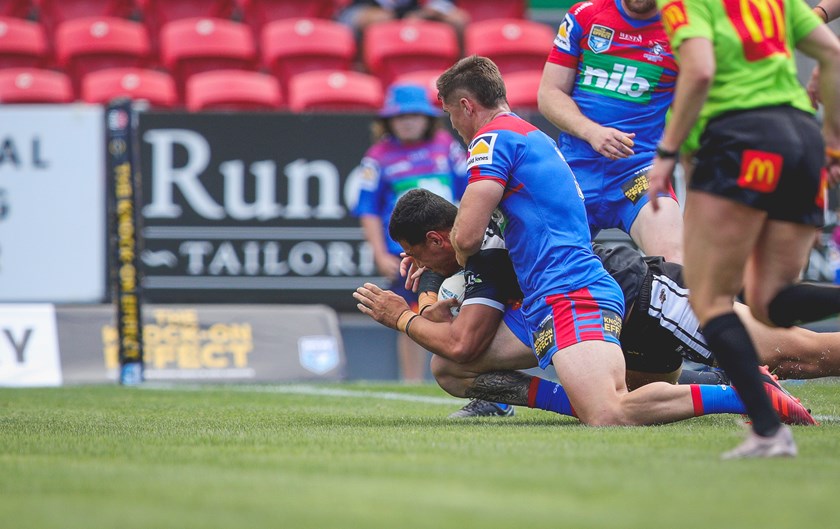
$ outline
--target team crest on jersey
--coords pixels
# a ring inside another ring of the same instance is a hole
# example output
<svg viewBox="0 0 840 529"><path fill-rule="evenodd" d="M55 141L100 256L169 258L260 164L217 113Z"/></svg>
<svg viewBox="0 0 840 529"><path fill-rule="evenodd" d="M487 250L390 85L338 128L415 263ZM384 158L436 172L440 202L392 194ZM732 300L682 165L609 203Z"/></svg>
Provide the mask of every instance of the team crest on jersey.
<svg viewBox="0 0 840 529"><path fill-rule="evenodd" d="M493 163L493 153L494 145L498 135L497 133L486 133L474 138L469 147L469 154L467 162L468 169L481 165L488 165Z"/></svg>
<svg viewBox="0 0 840 529"><path fill-rule="evenodd" d="M574 26L574 22L571 17L567 14L560 25L553 44L564 51L570 51L571 47L571 42L570 37Z"/></svg>
<svg viewBox="0 0 840 529"><path fill-rule="evenodd" d="M651 62L657 63L663 61L663 56L662 56L665 51L665 49L661 43L653 41L655 42L651 42L648 53L643 54L644 58Z"/></svg>
<svg viewBox="0 0 840 529"><path fill-rule="evenodd" d="M589 48L595 53L602 53L608 50L611 46L615 31L611 28L595 24L591 28L588 40Z"/></svg>

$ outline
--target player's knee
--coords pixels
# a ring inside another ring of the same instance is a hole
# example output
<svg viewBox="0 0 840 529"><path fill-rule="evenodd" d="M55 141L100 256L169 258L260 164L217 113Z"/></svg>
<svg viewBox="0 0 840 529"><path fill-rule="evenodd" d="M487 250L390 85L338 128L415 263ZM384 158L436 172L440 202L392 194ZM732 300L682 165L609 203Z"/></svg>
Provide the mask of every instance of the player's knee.
<svg viewBox="0 0 840 529"><path fill-rule="evenodd" d="M578 417L583 424L596 427L615 426L622 426L627 424L626 418L620 407L616 406L603 406L590 409L576 410Z"/></svg>
<svg viewBox="0 0 840 529"><path fill-rule="evenodd" d="M465 378L458 375L453 368L458 365L436 355L432 359L430 368L433 376L440 387L449 394L456 397L462 398L466 397L467 382Z"/></svg>

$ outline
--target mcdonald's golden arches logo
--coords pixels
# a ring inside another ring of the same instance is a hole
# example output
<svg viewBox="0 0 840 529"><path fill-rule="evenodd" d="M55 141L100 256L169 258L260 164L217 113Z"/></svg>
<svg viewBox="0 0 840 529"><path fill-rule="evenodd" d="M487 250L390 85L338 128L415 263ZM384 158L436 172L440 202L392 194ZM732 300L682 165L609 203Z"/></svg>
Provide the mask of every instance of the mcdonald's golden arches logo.
<svg viewBox="0 0 840 529"><path fill-rule="evenodd" d="M779 154L755 150L745 150L742 155L741 167L741 171L737 182L740 187L764 193L770 193L775 190L781 177L783 162L783 158Z"/></svg>
<svg viewBox="0 0 840 529"><path fill-rule="evenodd" d="M682 0L678 0L669 3L663 8L661 17L665 29L668 35L671 36L681 27L688 24L688 16L684 4Z"/></svg>

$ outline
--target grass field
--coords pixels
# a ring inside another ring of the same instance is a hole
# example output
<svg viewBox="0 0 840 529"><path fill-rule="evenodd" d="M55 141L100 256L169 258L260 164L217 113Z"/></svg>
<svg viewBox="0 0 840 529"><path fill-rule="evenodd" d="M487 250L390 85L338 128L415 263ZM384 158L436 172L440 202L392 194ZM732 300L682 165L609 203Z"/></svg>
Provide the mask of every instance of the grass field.
<svg viewBox="0 0 840 529"><path fill-rule="evenodd" d="M0 525L3 529L194 528L520 528L831 528L840 526L840 383L809 383L791 388L824 420L821 427L795 427L801 457L790 460L720 462L718 453L735 445L743 435L732 416L705 417L674 425L642 428L585 428L572 419L520 408L515 418L454 422L444 417L461 405L435 387L362 384L319 386L235 386L128 388L106 386L0 390Z"/></svg>

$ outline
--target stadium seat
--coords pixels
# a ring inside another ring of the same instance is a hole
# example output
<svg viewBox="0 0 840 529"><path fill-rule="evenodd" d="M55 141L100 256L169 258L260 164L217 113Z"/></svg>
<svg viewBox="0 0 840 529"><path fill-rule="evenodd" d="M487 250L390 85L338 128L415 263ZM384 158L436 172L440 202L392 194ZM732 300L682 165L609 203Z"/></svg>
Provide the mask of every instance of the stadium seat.
<svg viewBox="0 0 840 529"><path fill-rule="evenodd" d="M378 23L367 27L363 35L363 46L364 62L369 72L379 77L384 86L390 85L398 75L420 70L439 69L444 70L453 64L460 56L460 50L455 29L449 24L431 21L403 19Z"/></svg>
<svg viewBox="0 0 840 529"><path fill-rule="evenodd" d="M271 22L265 27L261 36L262 64L279 80L286 90L290 78L295 75L309 71L322 70L350 70L356 54L355 38L351 29L336 22L320 19L303 18L282 20Z"/></svg>
<svg viewBox="0 0 840 529"><path fill-rule="evenodd" d="M0 0L0 16L23 18L28 17L32 9L32 5L30 0Z"/></svg>
<svg viewBox="0 0 840 529"><path fill-rule="evenodd" d="M472 22L479 22L490 19L497 18L505 18L526 19L527 0L456 0L457 6L468 13ZM568 7L575 2L568 2L561 7Z"/></svg>
<svg viewBox="0 0 840 529"><path fill-rule="evenodd" d="M527 71L516 72L505 75L504 80L506 86L508 103L512 109L517 110L535 111L538 110L537 99L538 90L542 74L541 70Z"/></svg>
<svg viewBox="0 0 840 529"><path fill-rule="evenodd" d="M164 72L137 68L114 68L89 73L82 80L81 98L84 102L91 103L103 104L117 97L127 97L137 100L147 101L154 108L174 108L178 103L176 90L174 82L170 75Z"/></svg>
<svg viewBox="0 0 840 529"><path fill-rule="evenodd" d="M300 74L291 79L289 87L288 98L290 109L295 112L314 111L356 111L369 112L378 110L383 102L383 96L382 85L376 77L366 74L357 72L327 71L315 71Z"/></svg>
<svg viewBox="0 0 840 529"><path fill-rule="evenodd" d="M246 25L228 20L208 18L190 18L170 22L161 28L160 38L161 58L164 65L174 77L179 93L179 98L184 100L186 80L193 74L220 69L254 70L256 66L256 53L254 41L250 28Z"/></svg>
<svg viewBox="0 0 840 529"><path fill-rule="evenodd" d="M61 24L56 30L55 39L56 63L70 75L76 94L80 91L82 78L90 72L108 68L123 67L144 67L150 61L150 45L146 29L142 24L124 19L109 17L88 17L69 20Z"/></svg>
<svg viewBox="0 0 840 529"><path fill-rule="evenodd" d="M48 70L29 68L13 68L0 71L0 103L4 104L25 103L68 103L74 100L73 91L69 77L62 73Z"/></svg>
<svg viewBox="0 0 840 529"><path fill-rule="evenodd" d="M267 74L238 70L219 70L195 74L187 81L186 92L186 106L189 111L216 110L274 110L280 108L282 104L281 92L279 82L273 77Z"/></svg>
<svg viewBox="0 0 840 529"><path fill-rule="evenodd" d="M332 19L336 11L336 4L334 0L236 0L242 14L244 22L252 27L255 35L260 35L268 23L275 21L294 18L309 18Z"/></svg>
<svg viewBox="0 0 840 529"><path fill-rule="evenodd" d="M130 16L134 7L132 0L33 0L38 10L39 21L44 25L48 36L53 35L61 23L72 19L104 16L122 18Z"/></svg>
<svg viewBox="0 0 840 529"><path fill-rule="evenodd" d="M172 21L193 18L211 18L230 19L234 9L234 0L136 0L142 17L153 38L157 36L164 25Z"/></svg>
<svg viewBox="0 0 840 529"><path fill-rule="evenodd" d="M555 31L547 25L533 21L512 19L493 19L469 24L464 32L465 50L466 55L476 54L491 58L497 65L503 75L519 71L542 70L552 48Z"/></svg>
<svg viewBox="0 0 840 529"><path fill-rule="evenodd" d="M49 50L45 32L40 24L21 19L6 17L0 17L0 68L33 67L39 67L46 66Z"/></svg>
<svg viewBox="0 0 840 529"><path fill-rule="evenodd" d="M429 101L433 104L439 107L440 103L437 97L438 93L436 83L437 79L444 70L421 70L401 75L396 78L394 83L407 83L420 85L426 88Z"/></svg>

